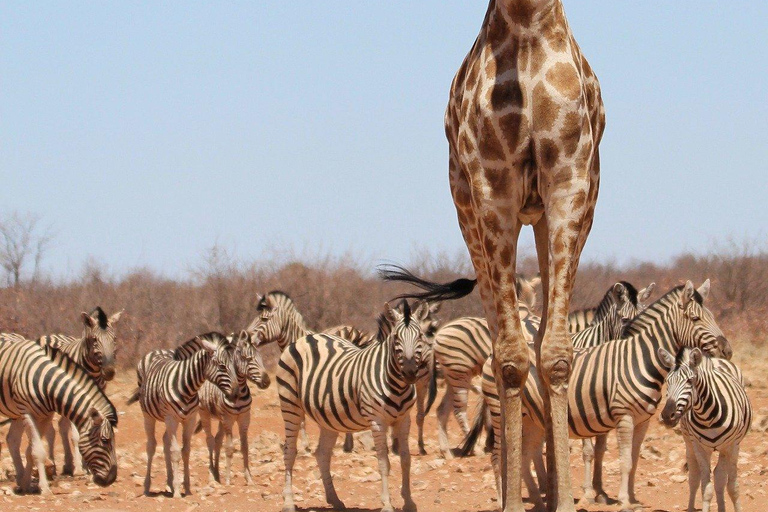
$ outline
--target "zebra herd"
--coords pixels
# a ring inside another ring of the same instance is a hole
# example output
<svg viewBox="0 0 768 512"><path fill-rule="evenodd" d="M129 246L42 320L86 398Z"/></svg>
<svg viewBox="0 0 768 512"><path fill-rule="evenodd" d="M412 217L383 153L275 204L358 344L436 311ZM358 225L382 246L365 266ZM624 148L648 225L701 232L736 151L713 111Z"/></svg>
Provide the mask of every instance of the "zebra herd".
<svg viewBox="0 0 768 512"><path fill-rule="evenodd" d="M416 511L410 484L410 410L416 403L419 453L424 455L423 420L435 397L438 373L445 379L446 392L437 408L439 449L445 458L473 454L480 434L485 430L501 504L501 409L492 362L492 341L484 318L462 317L440 326L437 317L439 301L466 295L472 287L428 283L399 268L384 272L386 279L410 282L427 291L405 295L397 305L387 305L379 316L377 333L368 334L348 324L313 333L287 293L272 291L258 300L256 317L246 329L228 336L215 332L201 334L171 350L153 350L143 357L137 367L138 385L127 403L139 402L145 420L147 460L144 493L150 496L156 422L165 422L164 447L167 483L175 497L190 493L190 442L194 433L205 429L210 480L231 483L232 436L237 422L246 483L252 483L247 445L252 400L249 381L262 390L270 385L259 346L276 342L281 351L275 377L285 429L284 512L295 511L292 480L299 434L309 444L303 425L307 416L321 428L315 454L328 504L337 509L345 508L333 484L330 461L339 433L348 434L344 450L351 450L352 432L372 431L381 479L382 511L393 511L389 490L388 428L393 430L393 450L401 458L403 511ZM732 349L705 303L710 289L708 280L697 289L689 280L648 305L655 284L639 290L624 280L612 285L596 308L572 313L568 319L574 349L573 370L568 389L570 437L582 439L585 470L583 503L608 499L601 480L607 433L617 431L621 476L618 500L624 507L635 504L634 483L641 444L667 384L667 400L660 418L666 425L679 425L685 441L690 488L689 511L701 485L705 511L714 492L723 511L725 488L739 511L736 465L739 447L751 424L751 409L740 370L730 360ZM108 317L100 307L83 316L84 333L79 339L54 334L31 341L17 334L0 334L0 413L11 421L7 442L16 472L16 483L23 492L33 491L32 470L37 469L40 492L50 493L44 463L47 455L53 461L53 416L57 414L65 454L64 475L89 470L96 485L109 485L118 477L115 447L116 410L103 391L115 372L115 326L121 313ZM541 319L534 313L536 280L517 279L521 318L530 348L530 368L523 394L523 480L536 507L543 509L542 493L548 492L545 467L543 386L532 349ZM446 427L452 410L465 438L459 448L450 448ZM477 391L483 398L472 425L467 418L468 392ZM29 440L26 466L21 459L21 439L25 431ZM712 483L709 461L714 450L721 452ZM223 447L226 460L223 473L218 465ZM220 423L216 435L211 428L214 418ZM471 382L480 375L480 388Z"/></svg>

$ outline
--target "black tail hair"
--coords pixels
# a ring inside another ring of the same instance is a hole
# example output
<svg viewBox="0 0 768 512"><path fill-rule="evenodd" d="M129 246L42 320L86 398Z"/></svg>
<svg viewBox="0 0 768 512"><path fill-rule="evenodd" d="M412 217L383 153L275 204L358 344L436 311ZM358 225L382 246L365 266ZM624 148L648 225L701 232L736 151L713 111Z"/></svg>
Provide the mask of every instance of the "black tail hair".
<svg viewBox="0 0 768 512"><path fill-rule="evenodd" d="M196 434L203 430L203 426L202 421L198 419L198 421L194 431L194 434Z"/></svg>
<svg viewBox="0 0 768 512"><path fill-rule="evenodd" d="M428 391L428 397L426 406L424 414L427 415L435 401L437 394L437 374L436 361L434 355L434 351L432 351L431 371L430 380Z"/></svg>
<svg viewBox="0 0 768 512"><path fill-rule="evenodd" d="M392 264L390 265L379 265L377 269L379 276L386 281L399 281L411 284L426 291L419 293L407 293L399 295L394 299L405 299L410 298L431 301L439 301L459 299L468 295L473 291L477 283L477 279L471 279L461 278L448 283L437 283L425 280L415 275L410 271L401 266Z"/></svg>
<svg viewBox="0 0 768 512"><path fill-rule="evenodd" d="M129 397L126 402L127 405L130 405L138 401L139 399L140 388L138 386Z"/></svg>
<svg viewBox="0 0 768 512"><path fill-rule="evenodd" d="M486 400L482 399L474 420L473 424L469 432L455 453L461 457L466 457L472 455L474 452L474 448L480 435L484 428L486 423L486 411L487 407Z"/></svg>

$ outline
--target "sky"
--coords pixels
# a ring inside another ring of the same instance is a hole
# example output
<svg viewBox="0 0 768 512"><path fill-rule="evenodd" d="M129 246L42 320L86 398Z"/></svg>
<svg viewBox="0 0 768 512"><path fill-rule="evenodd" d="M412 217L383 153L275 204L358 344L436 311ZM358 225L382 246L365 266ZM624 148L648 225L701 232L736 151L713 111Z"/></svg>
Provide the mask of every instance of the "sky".
<svg viewBox="0 0 768 512"><path fill-rule="evenodd" d="M117 274L141 266L171 276L183 275L214 243L227 248L241 260L267 257L276 247L292 247L299 255L355 253L374 260L406 261L418 250L458 254L465 250L449 190L443 118L450 82L479 31L487 1L441 0L370 2L6 2L0 0L0 216L16 211L37 214L56 236L42 264L53 275L76 275L86 260L95 261ZM608 122L601 146L601 185L594 225L583 254L584 261L664 262L685 251L699 252L728 237L766 240L768 211L768 2L564 1L573 34L600 79ZM527 228L520 243L530 247L532 238Z"/></svg>

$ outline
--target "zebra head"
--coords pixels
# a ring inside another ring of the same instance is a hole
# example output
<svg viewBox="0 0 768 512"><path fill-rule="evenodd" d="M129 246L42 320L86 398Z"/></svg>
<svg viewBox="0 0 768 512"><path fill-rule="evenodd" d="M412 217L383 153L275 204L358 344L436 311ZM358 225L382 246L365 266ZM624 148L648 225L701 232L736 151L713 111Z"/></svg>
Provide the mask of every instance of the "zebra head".
<svg viewBox="0 0 768 512"><path fill-rule="evenodd" d="M255 345L252 334L243 329L238 336L237 343L238 359L238 374L244 376L253 383L260 389L266 389L270 384L270 379L265 368L260 350Z"/></svg>
<svg viewBox="0 0 768 512"><path fill-rule="evenodd" d="M86 342L86 360L95 368L100 368L101 377L106 381L114 379L115 371L116 338L114 325L120 318L123 311L118 312L109 317L105 313L98 305L90 314L83 312L81 315L85 328L83 336Z"/></svg>
<svg viewBox="0 0 768 512"><path fill-rule="evenodd" d="M679 310L678 321L678 335L683 346L694 347L699 347L704 353L713 357L723 357L729 360L733 354L729 342L722 332L709 309L703 304L709 293L710 287L710 282L708 278L699 288L695 289L691 281L687 281L681 291L678 301Z"/></svg>
<svg viewBox="0 0 768 512"><path fill-rule="evenodd" d="M250 325L247 330L253 333L259 345L273 342L277 342L282 349L285 343L295 341L299 330L305 329L304 321L290 297L285 293L278 291L270 291L257 302L257 315Z"/></svg>
<svg viewBox="0 0 768 512"><path fill-rule="evenodd" d="M655 287L655 283L652 283L647 287L639 291L630 283L625 281L619 281L609 290L610 298L610 305L606 318L608 322L608 334L610 339L617 339L621 337L625 328L638 313L644 308L641 301L647 300Z"/></svg>
<svg viewBox="0 0 768 512"><path fill-rule="evenodd" d="M413 384L420 378L428 375L431 356L431 346L425 335L422 327L430 314L430 306L425 302L419 302L413 312L407 301L403 300L399 308L386 305L385 322L380 323L380 335L389 330L386 338L391 345L396 365L407 384Z"/></svg>
<svg viewBox="0 0 768 512"><path fill-rule="evenodd" d="M694 398L697 369L700 365L704 356L699 348L690 349L685 347L680 350L676 357L660 347L658 353L660 360L670 371L666 378L667 390L667 400L661 414L661 419L664 424L670 427L676 426L680 419L690 408Z"/></svg>
<svg viewBox="0 0 768 512"><path fill-rule="evenodd" d="M238 390L238 375L236 364L236 349L235 344L229 342L226 337L218 333L210 333L198 338L202 343L203 349L207 351L212 356L207 365L205 371L205 377L219 388L229 400L235 400Z"/></svg>
<svg viewBox="0 0 768 512"><path fill-rule="evenodd" d="M93 476L93 482L102 487L108 486L115 481L117 474L117 462L115 442L115 435L116 417L108 418L95 408L91 408L84 429L80 430L79 449L85 463Z"/></svg>

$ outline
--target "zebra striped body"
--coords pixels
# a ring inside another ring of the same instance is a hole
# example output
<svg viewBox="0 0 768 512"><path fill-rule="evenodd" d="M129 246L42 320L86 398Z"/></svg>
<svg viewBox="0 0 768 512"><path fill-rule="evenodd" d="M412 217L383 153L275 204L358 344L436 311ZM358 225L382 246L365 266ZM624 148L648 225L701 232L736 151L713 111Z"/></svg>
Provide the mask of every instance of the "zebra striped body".
<svg viewBox="0 0 768 512"><path fill-rule="evenodd" d="M106 388L107 382L113 379L115 373L116 335L114 326L122 315L122 310L109 317L99 306L89 313L81 313L84 330L80 338L59 334L44 335L36 340L37 344L54 348L62 352L79 365L94 379L102 390ZM63 415L58 422L64 453L63 475L74 475L83 473L82 461L76 448L79 438L79 433ZM45 433L48 443L50 461L54 461L55 431L51 428Z"/></svg>
<svg viewBox="0 0 768 512"><path fill-rule="evenodd" d="M174 497L181 497L181 475L178 468L180 459L184 462L184 487L186 495L190 492L189 469L190 440L195 428L199 403L198 392L204 381L208 379L221 389L229 398L234 398L237 376L235 366L235 348L220 333L209 333L189 341L176 350L158 350L147 353L139 363L137 370L139 389L128 402L139 401L144 417L144 422L147 439L147 471L143 490L148 496L151 483L151 466L156 446L155 435L155 423L160 420L166 424L166 432L164 438L168 486L172 488ZM180 423L182 427L182 448L178 444L176 433Z"/></svg>
<svg viewBox="0 0 768 512"><path fill-rule="evenodd" d="M232 439L233 424L238 423L241 453L243 457L246 484L252 484L249 463L248 432L252 399L248 384L249 380L262 389L269 387L270 379L266 372L259 350L251 344L250 335L242 330L236 342L237 350L236 354L237 390L235 397L230 399L215 385L209 381L204 382L198 394L200 403L200 426L206 431L206 440L209 452L209 475L213 481L220 482L219 462L222 445L225 449L225 484L229 485L231 481L231 461L233 452ZM219 430L214 438L211 422L213 418L219 421Z"/></svg>
<svg viewBox="0 0 768 512"><path fill-rule="evenodd" d="M752 410L743 382L740 370L729 361L708 358L697 349L681 349L676 358L660 349L659 356L671 369L666 379L667 387L667 401L661 416L663 422L669 426L679 424L685 440L689 474L689 512L694 510L696 492L700 483L702 490L702 512L708 512L713 492L717 495L718 511L725 512L725 500L724 493L726 486L736 511L740 511L737 476L737 468L740 443L746 435L751 425ZM714 471L714 489L710 476L711 458L713 451L718 451L720 455Z"/></svg>
<svg viewBox="0 0 768 512"><path fill-rule="evenodd" d="M25 491L31 491L31 461L24 468L20 452L21 437L26 425L32 452L39 474L41 493L49 493L44 467L45 451L39 434L48 429L55 413L66 416L82 434L79 440L78 448L93 476L93 481L102 486L110 485L116 479L117 469L114 436L114 429L117 425L117 414L115 408L94 380L80 367L63 353L49 347L43 348L31 341L21 340L17 337L0 335L0 413L12 420L7 440L16 471L17 484Z"/></svg>
<svg viewBox="0 0 768 512"><path fill-rule="evenodd" d="M337 508L344 508L334 489L330 472L331 453L339 432L356 432L372 429L382 478L382 501L386 510L391 510L387 480L389 466L386 442L386 427L391 424L399 437L403 482L402 492L405 500L405 510L416 510L410 495L410 454L407 441L410 422L408 411L415 401L414 382L429 375L428 344L419 323L430 313L427 304L420 305L412 314L406 302L402 314L395 308L389 308L379 321L379 334L376 341L361 349L340 338L323 334L309 335L288 346L281 356L276 375L286 432L285 455L286 479L284 493L284 512L293 511L292 470L296 454L296 433L306 415L320 425L321 433L316 455L320 469L328 503Z"/></svg>
<svg viewBox="0 0 768 512"><path fill-rule="evenodd" d="M661 397L661 389L668 370L658 358L657 349L661 347L675 352L682 346L697 347L715 355L730 355L729 345L708 309L704 308L702 296L689 281L685 286L675 288L639 314L625 327L624 338L574 352L573 369L568 388L569 413L568 418L570 436L577 438L592 438L618 428L622 478L619 500L625 506L634 500L633 483L640 446L648 426L648 420L655 411ZM535 438L544 428L543 386L536 367L531 364L523 395L524 406L530 419L524 426L524 435ZM499 420L498 400L492 371L484 375L483 388L494 422ZM602 482L594 482L595 487L602 493ZM523 465L523 472L530 472L529 463ZM596 466L602 462L595 457Z"/></svg>

